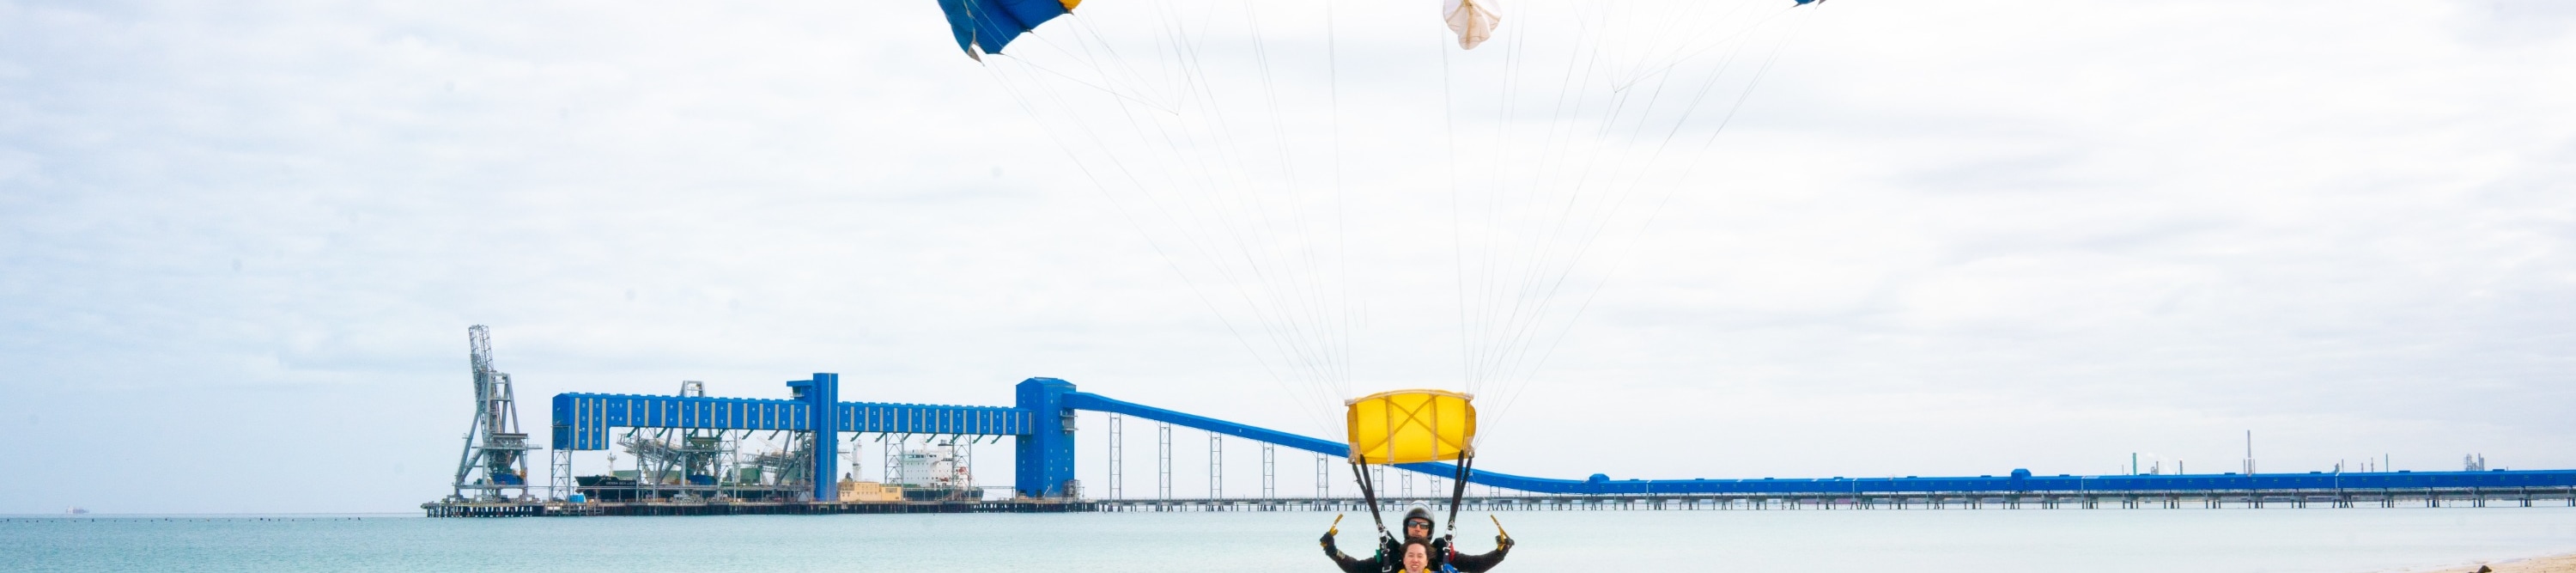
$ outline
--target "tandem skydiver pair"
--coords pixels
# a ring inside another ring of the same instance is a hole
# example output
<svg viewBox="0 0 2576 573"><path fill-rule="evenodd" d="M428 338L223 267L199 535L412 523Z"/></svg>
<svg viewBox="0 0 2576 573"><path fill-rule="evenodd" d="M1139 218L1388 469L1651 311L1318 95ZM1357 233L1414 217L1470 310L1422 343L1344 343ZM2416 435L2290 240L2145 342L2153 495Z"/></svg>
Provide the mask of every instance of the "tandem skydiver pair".
<svg viewBox="0 0 2576 573"><path fill-rule="evenodd" d="M1354 559L1337 549L1335 542L1340 516L1319 542L1344 573L1387 573L1400 570L1409 573L1482 573L1501 561L1513 543L1496 520L1498 548L1492 553L1460 555L1453 549L1457 515L1468 483L1473 479L1475 412L1472 395L1433 389L1414 389L1374 394L1346 402L1351 467L1378 533L1376 553L1365 559ZM1446 533L1437 538L1431 537L1436 523L1428 506L1417 503L1405 513L1400 523L1401 539L1385 527L1370 466L1437 463L1455 462L1447 468L1415 466L1410 471L1434 469L1452 474Z"/></svg>
<svg viewBox="0 0 2576 573"><path fill-rule="evenodd" d="M1320 543L1324 552L1345 573L1388 573L1398 571L1409 573L1484 573L1499 564L1515 544L1506 532L1502 532L1497 521L1496 550L1482 554L1462 554L1457 552L1450 535L1431 538L1434 521L1428 507L1415 503L1402 520L1403 540L1381 534L1376 554L1364 559L1355 559L1341 551L1336 544L1337 524L1321 537Z"/></svg>

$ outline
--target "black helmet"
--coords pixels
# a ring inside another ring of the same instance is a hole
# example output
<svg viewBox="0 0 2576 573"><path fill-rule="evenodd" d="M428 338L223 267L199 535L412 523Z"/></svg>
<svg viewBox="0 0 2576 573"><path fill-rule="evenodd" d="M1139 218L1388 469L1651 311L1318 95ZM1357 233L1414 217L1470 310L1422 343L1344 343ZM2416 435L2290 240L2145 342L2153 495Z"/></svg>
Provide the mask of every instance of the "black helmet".
<svg viewBox="0 0 2576 573"><path fill-rule="evenodd" d="M1411 521L1418 519L1421 521L1426 529L1434 529L1434 524L1438 523L1433 518L1431 513L1426 506L1417 505L1406 512L1402 522L1409 525Z"/></svg>

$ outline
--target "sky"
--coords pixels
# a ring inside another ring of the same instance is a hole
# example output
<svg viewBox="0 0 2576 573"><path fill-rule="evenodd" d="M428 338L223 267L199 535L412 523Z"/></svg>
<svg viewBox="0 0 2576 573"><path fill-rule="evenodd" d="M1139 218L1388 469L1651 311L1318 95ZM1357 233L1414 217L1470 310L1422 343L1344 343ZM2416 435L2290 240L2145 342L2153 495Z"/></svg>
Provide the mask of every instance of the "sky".
<svg viewBox="0 0 2576 573"><path fill-rule="evenodd" d="M1323 317L1264 320L1222 260L1186 248L1229 220L1154 217L1145 182L1122 187L1105 164L1183 173L1151 152L1064 143L1105 106L1050 115L1048 85L1084 95L1037 55L964 57L932 2L165 3L0 1L0 431L0 513L405 511L444 495L472 408L464 329L486 324L533 427L559 392L668 393L695 379L717 396L785 397L784 381L835 371L849 400L1008 406L1014 382L1043 375L1124 400L1329 438L1337 393L1468 385L1475 253L1511 252L1510 226L1464 223L1449 138L1515 123L1442 109L1441 102L1544 101L1567 83L1432 82L1479 73L1520 32L1570 29L1504 2L1496 43L1449 56L1454 76L1424 75L1440 34L1433 8L1353 4L1328 39L1337 56L1320 101L1305 12L1275 14L1276 65L1247 69L1240 53L1209 48L1219 82L1271 81L1283 111L1231 128L1242 142L1273 141L1312 191L1329 165L1347 168L1337 203L1293 203L1287 213L1334 212L1333 261L1308 267ZM2576 468L2576 198L2576 5L2541 0L1900 2L1836 0L1767 23L1733 76L1766 64L1724 124L1675 122L1711 144L1678 146L1635 204L1598 214L1616 232L1575 266L1525 359L1488 385L1479 468L1542 477L1695 478L2124 473L2133 453L2202 473L2239 470L2249 430L2263 471L2317 471L2384 458L2396 469L2452 470L2470 453L2513 469ZM1328 375L1303 376L1264 331L1330 325ZM1148 4L1096 1L1037 35L1062 48ZM1175 491L1204 492L1205 434L1177 430ZM1128 496L1151 487L1153 432L1128 422ZM1257 491L1257 448L1227 444L1227 493ZM1079 476L1102 484L1100 419L1086 414ZM1282 494L1312 491L1311 455L1281 458ZM1007 447L986 445L980 482L1008 484ZM1324 252L1317 234L1263 236ZM1487 183L1544 190L1503 170ZM1210 46L1242 33L1209 23Z"/></svg>

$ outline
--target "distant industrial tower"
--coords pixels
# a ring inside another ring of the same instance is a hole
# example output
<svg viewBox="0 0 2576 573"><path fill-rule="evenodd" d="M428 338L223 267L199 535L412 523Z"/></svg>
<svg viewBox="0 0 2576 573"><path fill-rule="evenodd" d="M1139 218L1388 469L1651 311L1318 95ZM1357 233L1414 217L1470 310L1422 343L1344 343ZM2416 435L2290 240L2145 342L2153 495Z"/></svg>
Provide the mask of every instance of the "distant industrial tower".
<svg viewBox="0 0 2576 573"><path fill-rule="evenodd" d="M475 418L464 438L465 444L455 476L453 499L459 501L529 501L525 458L528 448L527 435L519 431L510 375L494 370L487 328L481 324L469 328L470 357L476 396ZM503 495L512 490L519 492L516 496Z"/></svg>

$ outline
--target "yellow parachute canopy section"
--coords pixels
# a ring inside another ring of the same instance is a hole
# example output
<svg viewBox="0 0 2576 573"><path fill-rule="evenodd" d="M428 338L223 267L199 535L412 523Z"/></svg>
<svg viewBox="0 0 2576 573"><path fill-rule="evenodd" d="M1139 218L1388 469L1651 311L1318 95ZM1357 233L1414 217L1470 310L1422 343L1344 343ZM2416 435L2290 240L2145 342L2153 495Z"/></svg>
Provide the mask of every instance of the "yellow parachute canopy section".
<svg viewBox="0 0 2576 573"><path fill-rule="evenodd" d="M1346 402L1350 455L1354 461L1367 464L1394 464L1456 460L1471 452L1476 429L1476 412L1469 394L1429 389L1413 389L1378 393Z"/></svg>

